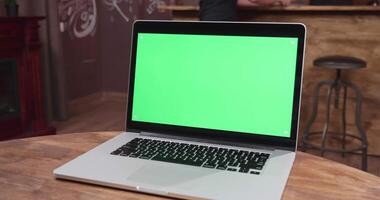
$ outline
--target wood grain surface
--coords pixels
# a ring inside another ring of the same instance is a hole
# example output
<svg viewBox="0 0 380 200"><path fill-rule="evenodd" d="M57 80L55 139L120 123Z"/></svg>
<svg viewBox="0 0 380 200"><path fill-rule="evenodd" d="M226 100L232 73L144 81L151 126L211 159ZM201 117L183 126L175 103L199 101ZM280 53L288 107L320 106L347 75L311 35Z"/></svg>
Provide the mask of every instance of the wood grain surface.
<svg viewBox="0 0 380 200"><path fill-rule="evenodd" d="M23 199L63 199L68 200L73 199L90 200L113 199L131 199L135 200L144 199L167 199L167 198L92 185L55 179L52 172L54 169L105 141L118 134L118 132L94 132L92 133L82 133L58 135L15 140L0 142L0 199L14 200ZM293 199L291 200L304 199L310 200L317 199L361 199L372 200L379 199L380 193L380 178L350 167L308 154L297 152L295 163L283 195L283 199Z"/></svg>

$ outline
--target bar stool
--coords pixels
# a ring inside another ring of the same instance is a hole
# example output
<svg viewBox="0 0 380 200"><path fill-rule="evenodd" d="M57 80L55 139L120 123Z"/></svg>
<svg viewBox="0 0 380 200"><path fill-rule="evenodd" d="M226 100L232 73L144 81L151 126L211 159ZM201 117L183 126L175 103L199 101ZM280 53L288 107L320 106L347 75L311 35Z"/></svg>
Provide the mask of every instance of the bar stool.
<svg viewBox="0 0 380 200"><path fill-rule="evenodd" d="M341 70L354 69L358 69L366 67L366 62L358 58L343 56L326 56L314 60L314 65L319 68L332 69L336 69L336 76L335 80L325 80L318 82L313 93L313 104L311 116L308 120L303 134L302 143L302 150L305 151L309 148L320 150L321 155L323 158L325 151L342 153L342 157L346 153L361 153L362 157L362 170L367 171L367 146L368 146L366 134L361 125L361 112L362 94L358 86L341 78ZM326 105L326 118L324 124L323 131L310 132L310 129L317 116L320 90L322 86L328 86L327 100ZM346 132L346 119L347 89L351 89L355 95L355 125L358 130L359 135L350 134ZM343 90L343 97L342 114L341 118L342 122L342 132L335 132L329 131L331 98L332 98L332 93L335 93L334 106L337 110L339 107L339 99L341 95L341 90ZM326 141L329 136L341 137L341 148L326 148ZM346 138L350 138L359 141L361 144L357 147L349 149L346 148ZM314 137L323 137L320 145L313 144L310 140Z"/></svg>

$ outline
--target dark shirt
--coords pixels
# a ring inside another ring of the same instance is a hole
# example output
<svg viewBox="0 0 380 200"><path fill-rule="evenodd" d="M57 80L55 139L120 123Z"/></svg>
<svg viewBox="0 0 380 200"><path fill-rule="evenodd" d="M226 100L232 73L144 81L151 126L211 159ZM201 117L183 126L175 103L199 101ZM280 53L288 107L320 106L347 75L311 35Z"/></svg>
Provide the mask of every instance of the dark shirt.
<svg viewBox="0 0 380 200"><path fill-rule="evenodd" d="M237 0L200 0L199 4L200 8L199 17L201 21L232 21L237 20L236 10L237 4Z"/></svg>

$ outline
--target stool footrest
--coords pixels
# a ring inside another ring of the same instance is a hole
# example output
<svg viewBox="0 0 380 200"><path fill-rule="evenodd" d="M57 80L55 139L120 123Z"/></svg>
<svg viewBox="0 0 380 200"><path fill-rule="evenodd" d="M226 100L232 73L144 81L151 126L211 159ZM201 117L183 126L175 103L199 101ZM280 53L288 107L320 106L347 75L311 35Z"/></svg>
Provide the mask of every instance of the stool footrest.
<svg viewBox="0 0 380 200"><path fill-rule="evenodd" d="M345 134L346 138L351 138L361 142L362 143L359 147L350 149L334 148L323 148L322 145L316 145L309 141L313 139L313 137L319 136L322 137L323 132L321 131L317 131L319 132L309 132L308 139L307 141L303 141L303 148L311 148L319 150L334 152L343 153L351 153L365 150L367 147L367 146L362 139L358 136L351 134L347 133ZM343 133L333 132L329 132L325 135L328 137L337 137L335 136L343 137Z"/></svg>

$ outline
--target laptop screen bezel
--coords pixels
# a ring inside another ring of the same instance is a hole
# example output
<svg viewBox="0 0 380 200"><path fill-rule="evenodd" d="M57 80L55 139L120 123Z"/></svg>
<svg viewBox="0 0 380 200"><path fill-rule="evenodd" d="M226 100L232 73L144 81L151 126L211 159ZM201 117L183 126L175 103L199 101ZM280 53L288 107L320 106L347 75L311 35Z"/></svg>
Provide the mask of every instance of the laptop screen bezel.
<svg viewBox="0 0 380 200"><path fill-rule="evenodd" d="M164 21L136 21L133 26L132 39L132 44L129 75L129 84L126 123L127 131L140 132L149 132L184 137L191 137L209 140L220 140L224 142L235 142L283 148L295 151L297 140L297 135L299 127L299 114L301 99L301 92L305 38L305 27L303 24L289 23L252 23L230 22L186 22ZM190 34L213 35L251 36L280 37L289 37L298 38L296 69L293 102L293 107L290 137L281 137L248 133L189 127L134 121L132 119L133 98L136 62L137 40L138 33L153 33L176 34Z"/></svg>

